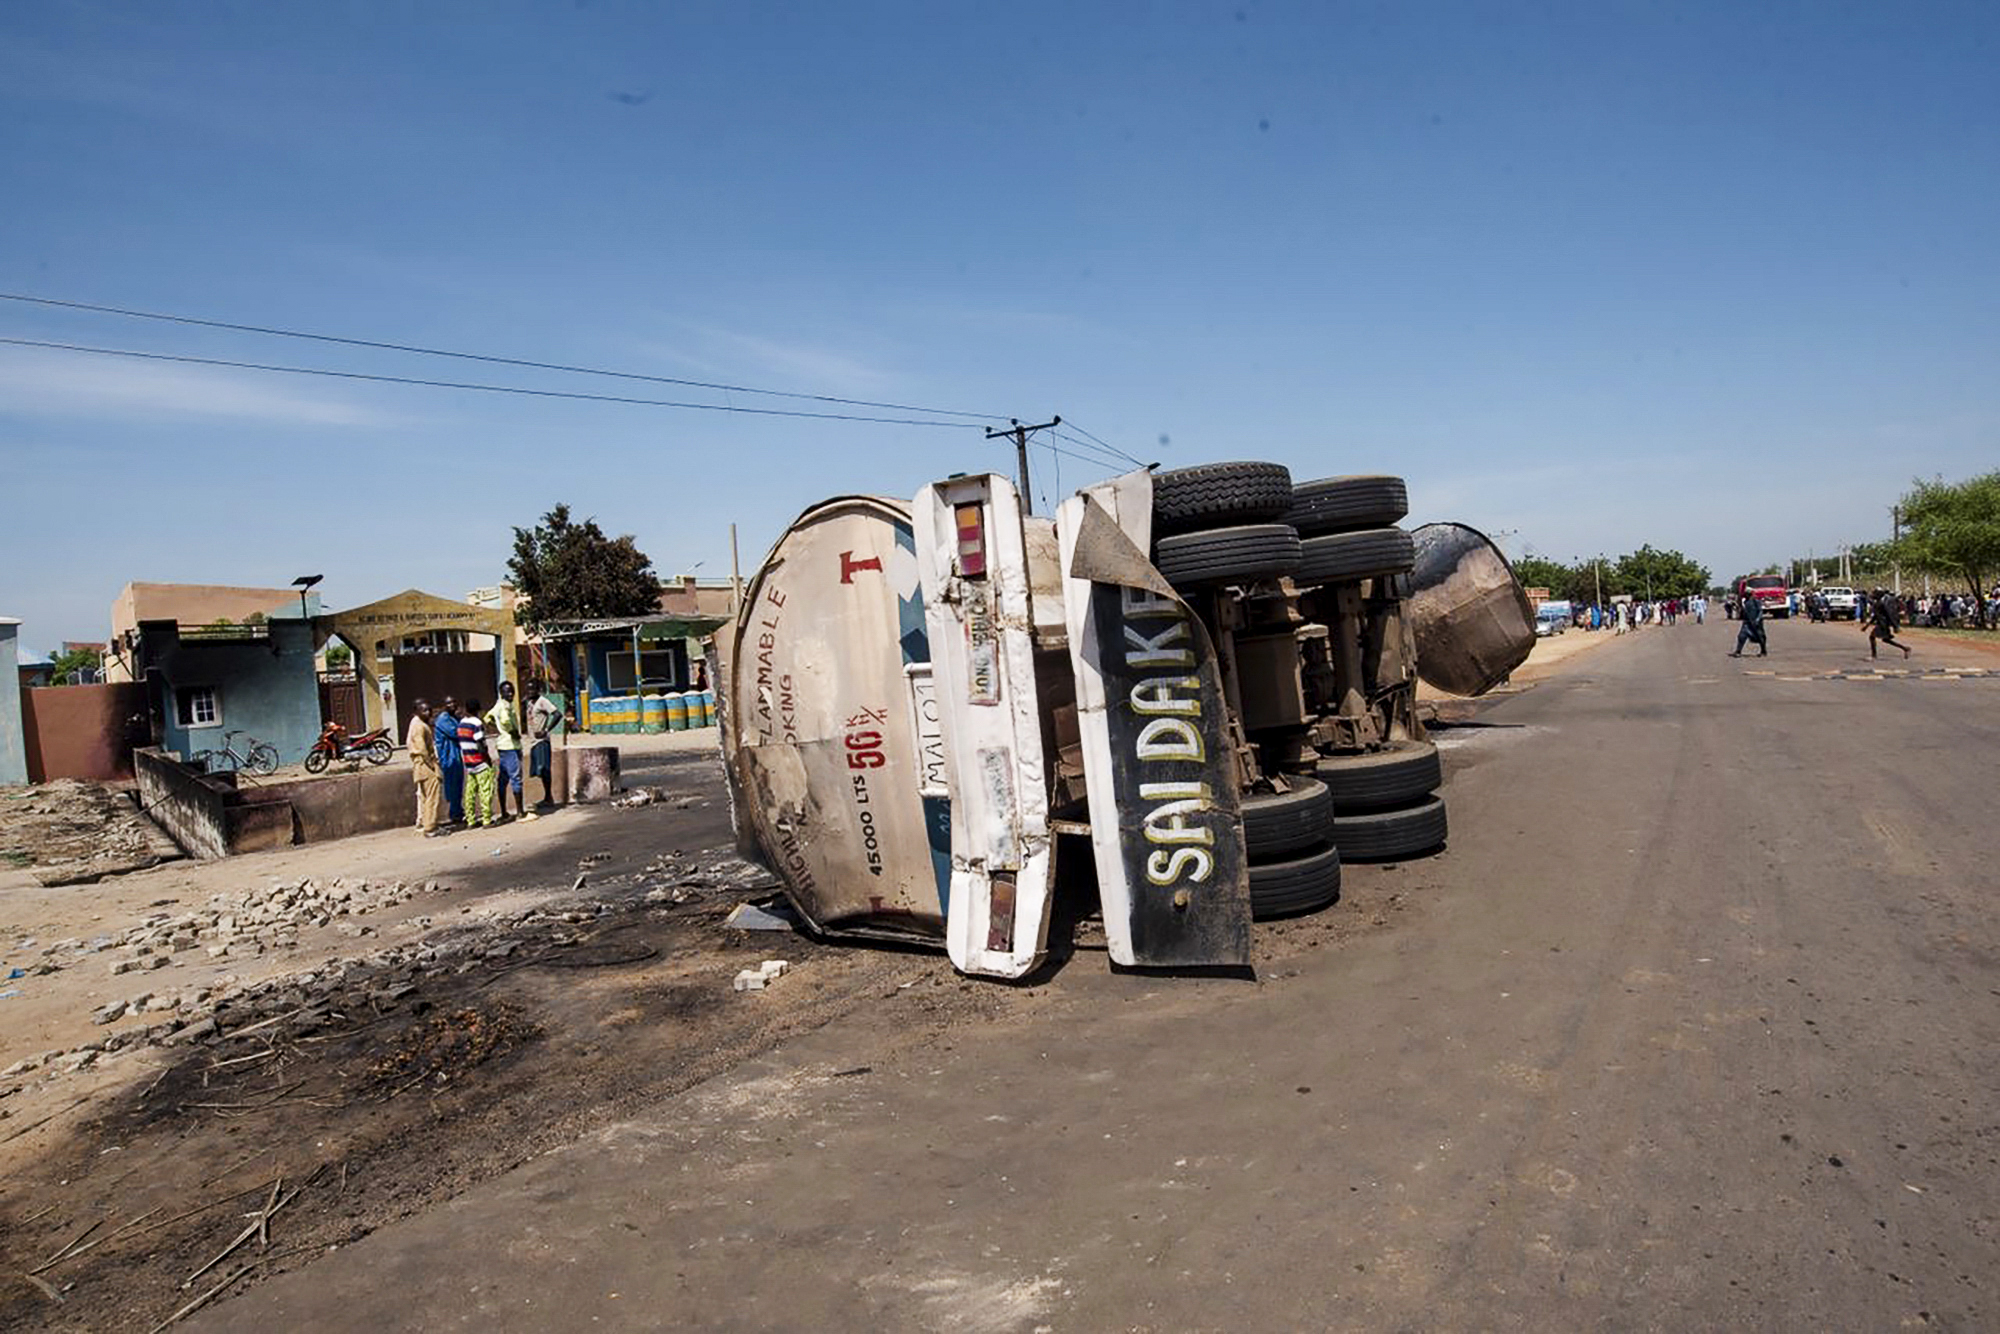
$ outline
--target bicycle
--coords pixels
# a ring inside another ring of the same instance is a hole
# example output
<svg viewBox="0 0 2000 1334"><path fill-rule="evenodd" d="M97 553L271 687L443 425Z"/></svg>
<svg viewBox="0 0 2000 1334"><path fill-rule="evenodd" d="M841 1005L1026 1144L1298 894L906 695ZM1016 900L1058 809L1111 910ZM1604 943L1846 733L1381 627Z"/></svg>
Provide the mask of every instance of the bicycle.
<svg viewBox="0 0 2000 1334"><path fill-rule="evenodd" d="M204 772L216 772L224 768L244 771L254 775L267 776L275 772L279 765L279 756L275 746L260 741L243 731L232 730L224 733L224 745L219 749L202 750L190 757L190 763L200 766ZM232 738L243 737L248 741L243 750L238 750Z"/></svg>

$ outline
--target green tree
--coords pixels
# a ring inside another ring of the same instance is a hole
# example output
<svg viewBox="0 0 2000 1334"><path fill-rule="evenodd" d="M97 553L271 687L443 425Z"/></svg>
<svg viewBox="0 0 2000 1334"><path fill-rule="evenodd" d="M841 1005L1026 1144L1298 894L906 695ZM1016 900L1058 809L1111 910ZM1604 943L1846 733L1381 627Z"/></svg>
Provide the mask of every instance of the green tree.
<svg viewBox="0 0 2000 1334"><path fill-rule="evenodd" d="M1896 559L1907 568L1965 581L1981 628L1990 628L1983 596L2000 570L2000 470L1955 483L1917 481L1899 504L1904 533L1893 545Z"/></svg>
<svg viewBox="0 0 2000 1334"><path fill-rule="evenodd" d="M326 650L325 655L326 669L331 672L345 671L352 665L352 651L344 644L332 644Z"/></svg>
<svg viewBox="0 0 2000 1334"><path fill-rule="evenodd" d="M54 657L51 678L52 684L61 685L93 680L101 673L101 654L93 649L79 647L63 651ZM75 673L82 673L74 682L70 679Z"/></svg>
<svg viewBox="0 0 2000 1334"><path fill-rule="evenodd" d="M605 617L640 616L656 612L663 590L649 559L638 549L631 534L609 539L593 519L573 523L568 505L559 503L531 529L514 528L514 552L507 565L517 595L516 622L533 629L557 622Z"/></svg>
<svg viewBox="0 0 2000 1334"><path fill-rule="evenodd" d="M1557 597L1563 597L1573 572L1570 568L1545 557L1528 555L1512 561L1515 576L1524 587L1547 587Z"/></svg>
<svg viewBox="0 0 2000 1334"><path fill-rule="evenodd" d="M1711 575L1708 569L1675 550L1657 550L1648 545L1619 558L1616 564L1616 581L1619 592L1652 599L1693 597L1711 585ZM1607 597L1612 592L1607 580Z"/></svg>

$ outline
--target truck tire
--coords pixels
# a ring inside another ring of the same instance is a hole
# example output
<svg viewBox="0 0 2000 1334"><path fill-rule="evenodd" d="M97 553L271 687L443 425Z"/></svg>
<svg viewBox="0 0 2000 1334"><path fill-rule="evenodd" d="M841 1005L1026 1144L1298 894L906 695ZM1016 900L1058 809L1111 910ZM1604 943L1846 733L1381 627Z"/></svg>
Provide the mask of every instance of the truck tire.
<svg viewBox="0 0 2000 1334"><path fill-rule="evenodd" d="M1259 920L1315 910L1335 901L1339 895L1341 876L1341 857L1333 845L1326 845L1294 858L1248 866L1252 917Z"/></svg>
<svg viewBox="0 0 2000 1334"><path fill-rule="evenodd" d="M1326 784L1311 778L1296 778L1291 792L1244 797L1240 807L1247 854L1252 862L1268 860L1306 848L1325 844L1330 841L1334 809Z"/></svg>
<svg viewBox="0 0 2000 1334"><path fill-rule="evenodd" d="M1305 482L1293 488L1293 501L1288 521L1304 536L1394 525L1409 512L1405 479L1386 475L1352 475Z"/></svg>
<svg viewBox="0 0 2000 1334"><path fill-rule="evenodd" d="M1443 846L1448 834L1444 799L1432 796L1408 806L1388 810L1335 816L1335 842L1348 861L1392 861L1424 853Z"/></svg>
<svg viewBox="0 0 2000 1334"><path fill-rule="evenodd" d="M1341 814L1368 812L1396 807L1426 796L1441 785L1442 773L1438 749L1432 742L1403 741L1379 752L1322 757L1316 768L1317 777L1326 785L1335 810Z"/></svg>
<svg viewBox="0 0 2000 1334"><path fill-rule="evenodd" d="M1390 527L1315 536L1303 540L1298 570L1294 577L1300 584L1320 584L1350 581L1409 572L1414 564L1414 550L1411 535L1403 529Z"/></svg>
<svg viewBox="0 0 2000 1334"><path fill-rule="evenodd" d="M1281 465L1258 462L1227 462L1172 469L1153 475L1153 509L1155 537L1212 528L1282 520L1293 504L1290 471Z"/></svg>
<svg viewBox="0 0 2000 1334"><path fill-rule="evenodd" d="M1301 547L1296 533L1284 524L1252 524L1170 536L1155 542L1155 566L1175 587L1222 583L1239 583L1291 574L1298 568Z"/></svg>

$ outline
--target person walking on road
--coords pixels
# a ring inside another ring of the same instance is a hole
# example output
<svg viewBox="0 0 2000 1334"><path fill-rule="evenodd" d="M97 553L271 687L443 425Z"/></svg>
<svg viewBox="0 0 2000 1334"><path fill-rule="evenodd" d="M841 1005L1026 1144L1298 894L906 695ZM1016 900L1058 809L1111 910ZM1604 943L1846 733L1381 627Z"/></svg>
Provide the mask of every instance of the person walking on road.
<svg viewBox="0 0 2000 1334"><path fill-rule="evenodd" d="M1911 657L1911 648L1895 639L1896 615L1890 595L1883 590L1877 589L1871 601L1871 614L1868 625L1867 634L1871 659L1878 658L1877 643L1884 642L1901 649L1905 659Z"/></svg>
<svg viewBox="0 0 2000 1334"><path fill-rule="evenodd" d="M444 813L442 790L442 768L436 751L432 708L427 700L417 699L406 738L417 796L416 827L427 837L438 837Z"/></svg>
<svg viewBox="0 0 2000 1334"><path fill-rule="evenodd" d="M467 827L491 826L497 822L494 815L496 776L487 749L486 737L478 700L468 699L459 721L457 732L465 779L464 798Z"/></svg>
<svg viewBox="0 0 2000 1334"><path fill-rule="evenodd" d="M1755 642L1759 649L1758 656L1769 656L1764 623L1763 601L1754 597L1745 597L1739 609L1740 625L1736 647L1728 656L1739 658L1743 656L1743 649L1746 642Z"/></svg>
<svg viewBox="0 0 2000 1334"><path fill-rule="evenodd" d="M451 826L458 826L464 823L463 802L464 770L458 735L457 701L448 695L436 713L433 725L435 751L441 770L443 796Z"/></svg>
<svg viewBox="0 0 2000 1334"><path fill-rule="evenodd" d="M525 818L535 818L525 808L521 767L519 718L513 703L515 691L512 682L504 681L498 686L499 698L485 716L492 756L497 765L496 789L500 821L508 819L507 798L510 789L514 798L515 813Z"/></svg>
<svg viewBox="0 0 2000 1334"><path fill-rule="evenodd" d="M540 778L543 788L540 805L553 805L552 786L552 760L551 737L562 716L561 710L545 696L540 681L531 681L526 689L525 715L530 744L528 768L529 776Z"/></svg>

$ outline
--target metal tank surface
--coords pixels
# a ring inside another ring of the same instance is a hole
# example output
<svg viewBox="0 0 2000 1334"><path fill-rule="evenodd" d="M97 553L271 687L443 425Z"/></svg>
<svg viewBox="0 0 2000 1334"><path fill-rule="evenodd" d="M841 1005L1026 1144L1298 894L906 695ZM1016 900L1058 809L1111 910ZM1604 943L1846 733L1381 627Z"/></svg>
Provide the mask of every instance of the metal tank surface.
<svg viewBox="0 0 2000 1334"><path fill-rule="evenodd" d="M1436 689L1460 696L1477 696L1502 683L1530 655L1536 640L1533 607L1503 554L1482 532L1460 523L1435 523L1416 528L1412 534L1415 556L1408 607L1414 629L1418 676Z"/></svg>

